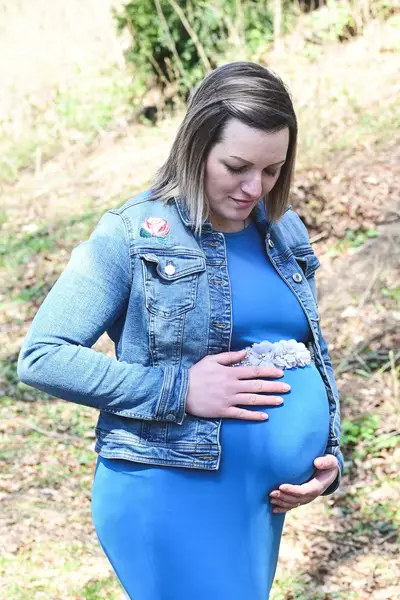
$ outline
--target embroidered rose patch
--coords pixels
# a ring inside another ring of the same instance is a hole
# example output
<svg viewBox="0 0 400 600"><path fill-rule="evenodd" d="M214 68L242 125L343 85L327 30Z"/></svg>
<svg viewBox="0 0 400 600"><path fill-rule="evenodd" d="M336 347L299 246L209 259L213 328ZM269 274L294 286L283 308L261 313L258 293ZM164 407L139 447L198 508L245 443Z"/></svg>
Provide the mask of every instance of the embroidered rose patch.
<svg viewBox="0 0 400 600"><path fill-rule="evenodd" d="M161 218L154 217L150 217L142 223L140 231L140 236L146 238L156 237L159 241L165 243L168 239L168 235L170 231L169 225L167 221Z"/></svg>

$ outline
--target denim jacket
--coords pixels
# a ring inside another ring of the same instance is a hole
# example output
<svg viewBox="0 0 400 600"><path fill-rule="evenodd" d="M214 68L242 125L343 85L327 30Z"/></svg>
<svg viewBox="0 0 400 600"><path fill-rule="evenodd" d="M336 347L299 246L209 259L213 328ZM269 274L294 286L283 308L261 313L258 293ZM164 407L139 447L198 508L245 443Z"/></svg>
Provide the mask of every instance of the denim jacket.
<svg viewBox="0 0 400 600"><path fill-rule="evenodd" d="M229 351L232 331L232 305L224 236L205 221L201 234L196 236L185 203L180 198L167 204L152 199L149 191L130 199L122 208L106 212L89 238L74 249L68 265L45 299L31 325L19 357L18 374L22 381L54 396L99 409L100 413L96 429L96 451L106 458L126 459L142 463L214 470L218 469L221 456L220 434L221 420L200 418L184 413L190 367L207 355ZM326 452L337 456L342 471L343 461L339 446L340 420L338 395L326 344L320 330L314 275L319 263L311 247L306 229L297 215L289 208L279 222L270 224L260 202L254 211L254 221L265 237L266 249L274 267L297 297L307 317L311 329L314 360L326 387L330 411L330 427ZM150 217L166 219L170 229L166 237L143 237L142 223ZM115 345L116 360L90 348L105 330ZM339 483L339 477L326 493L334 491Z"/></svg>

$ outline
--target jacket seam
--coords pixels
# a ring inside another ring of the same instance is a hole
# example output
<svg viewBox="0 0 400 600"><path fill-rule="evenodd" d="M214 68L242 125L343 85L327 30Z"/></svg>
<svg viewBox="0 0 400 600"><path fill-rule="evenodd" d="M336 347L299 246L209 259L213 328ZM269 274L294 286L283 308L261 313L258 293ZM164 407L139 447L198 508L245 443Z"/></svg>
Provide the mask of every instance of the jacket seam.
<svg viewBox="0 0 400 600"><path fill-rule="evenodd" d="M132 290L133 280L133 268L131 258L131 240L133 237L133 233L131 228L129 219L122 213L112 210L108 211L112 214L114 214L120 218L122 222L124 231L124 236L128 251L129 272L130 276L130 285Z"/></svg>

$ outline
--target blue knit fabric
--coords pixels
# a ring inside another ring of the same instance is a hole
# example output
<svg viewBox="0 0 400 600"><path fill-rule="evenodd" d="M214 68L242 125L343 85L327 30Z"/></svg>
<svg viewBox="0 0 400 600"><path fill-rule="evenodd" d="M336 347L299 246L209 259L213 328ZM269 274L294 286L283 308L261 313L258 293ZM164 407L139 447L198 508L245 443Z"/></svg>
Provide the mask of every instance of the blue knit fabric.
<svg viewBox="0 0 400 600"><path fill-rule="evenodd" d="M303 483L313 475L313 460L324 453L328 434L329 416L325 387L314 364L286 371L283 380L291 384L291 391L284 395L284 404L278 407L261 407L270 415L266 422L224 420L221 429L222 459L217 472L170 467L158 467L118 460L98 459L92 498L94 523L102 546L131 600L267 600L275 573L284 516L273 514L268 494L282 483ZM310 335L308 322L296 298L268 260L262 237L253 223L243 231L225 236L233 306L232 350L265 340L295 339L306 343Z"/></svg>

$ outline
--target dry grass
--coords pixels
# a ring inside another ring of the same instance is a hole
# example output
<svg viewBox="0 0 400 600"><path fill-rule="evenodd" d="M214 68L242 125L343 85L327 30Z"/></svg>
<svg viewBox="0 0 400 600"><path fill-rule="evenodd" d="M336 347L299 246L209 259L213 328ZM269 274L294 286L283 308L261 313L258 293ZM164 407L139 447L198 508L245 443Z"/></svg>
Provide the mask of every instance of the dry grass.
<svg viewBox="0 0 400 600"><path fill-rule="evenodd" d="M290 88L299 120L299 168L310 168L313 164L322 165L337 152L340 157L353 154L355 148L369 147L375 140L388 141L400 130L400 106L399 102L400 84L398 74L400 70L399 27L397 18L384 24L373 21L366 29L364 36L345 44L332 44L325 46L305 45L301 37L291 37L285 55L263 55L264 61L280 75Z"/></svg>
<svg viewBox="0 0 400 600"><path fill-rule="evenodd" d="M18 120L30 111L45 106L57 87L68 84L81 70L92 75L112 63L123 64L123 41L116 37L111 12L112 7L118 7L122 0L72 0L68 2L40 0L33 2L26 0L0 0L0 79L2 83L2 93L0 97L0 120L12 118Z"/></svg>
<svg viewBox="0 0 400 600"><path fill-rule="evenodd" d="M20 0L12 3L0 1L0 78L2 85L0 100L0 179L15 180L20 169L35 163L37 167L53 153L79 141L90 142L112 119L124 122L130 110L129 99L132 82L126 71L123 55L124 39L117 36L111 10L121 4L121 0L87 0L83 3L76 0L66 2L39 0L33 3L26 0Z"/></svg>

